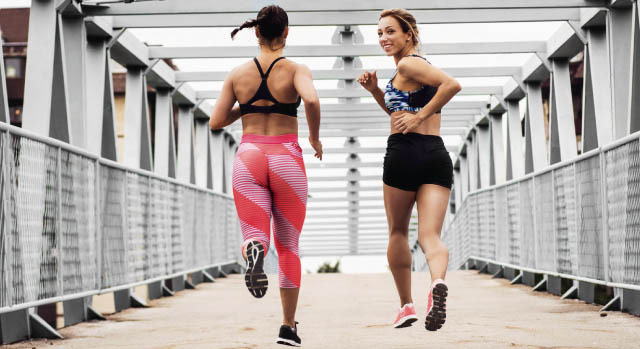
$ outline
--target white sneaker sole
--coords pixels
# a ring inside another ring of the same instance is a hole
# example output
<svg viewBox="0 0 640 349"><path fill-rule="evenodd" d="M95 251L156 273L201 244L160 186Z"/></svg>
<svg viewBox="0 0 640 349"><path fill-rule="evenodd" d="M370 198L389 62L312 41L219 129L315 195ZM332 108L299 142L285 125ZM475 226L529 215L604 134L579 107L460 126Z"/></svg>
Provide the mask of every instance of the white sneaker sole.
<svg viewBox="0 0 640 349"><path fill-rule="evenodd" d="M292 340L281 338L279 337L276 342L278 344L289 345L287 346L301 347L301 344L299 344L296 342Z"/></svg>

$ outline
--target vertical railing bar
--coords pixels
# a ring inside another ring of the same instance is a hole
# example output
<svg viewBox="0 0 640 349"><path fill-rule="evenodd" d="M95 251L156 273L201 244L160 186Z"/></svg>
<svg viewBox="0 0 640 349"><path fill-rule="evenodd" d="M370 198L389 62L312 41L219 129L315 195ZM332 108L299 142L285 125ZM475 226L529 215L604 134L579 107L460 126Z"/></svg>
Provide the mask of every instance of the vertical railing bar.
<svg viewBox="0 0 640 349"><path fill-rule="evenodd" d="M532 201L533 205L532 209L533 217L532 221L533 231L534 256L533 260L533 267L534 269L538 267L538 243L537 210L537 206L536 183L536 178L532 176L531 180L532 186Z"/></svg>
<svg viewBox="0 0 640 349"><path fill-rule="evenodd" d="M131 277L131 273L129 269L129 236L127 215L128 209L128 194L128 182L129 178L128 174L128 170L124 170L123 188L122 195L123 199L122 212L122 228L123 250L123 263L125 275L125 283L129 283L133 281Z"/></svg>
<svg viewBox="0 0 640 349"><path fill-rule="evenodd" d="M96 200L94 207L95 211L96 227L95 242L96 252L95 256L96 270L96 285L98 289L103 289L102 276L103 270L102 266L103 260L103 241L102 243L103 233L101 210L102 201L101 194L101 185L102 181L101 176L101 166L99 160L95 159L94 162L96 169L95 188L94 188Z"/></svg>
<svg viewBox="0 0 640 349"><path fill-rule="evenodd" d="M145 213L146 217L146 233L142 236L146 236L146 240L149 240L151 237L151 228L150 223L152 220L151 214L152 210L151 207L152 201L151 176L145 176L147 179L147 200ZM146 262L148 263L147 267L152 278L156 276L153 269L154 264L150 257L154 257L152 253L150 256L148 250L144 249L146 250L145 254L147 255ZM153 248L157 258L158 239L156 237ZM148 246L150 245L150 241L149 241L145 241L145 245Z"/></svg>
<svg viewBox="0 0 640 349"><path fill-rule="evenodd" d="M606 159L605 152L600 148L599 160L600 164L600 180L601 208L602 230L603 234L602 238L603 248L604 278L605 282L610 282L610 274L609 237L608 220L607 197L606 168Z"/></svg>
<svg viewBox="0 0 640 349"><path fill-rule="evenodd" d="M582 233L582 229L580 224L581 208L582 206L581 197L579 182L578 171L579 163L575 162L573 167L574 185L574 196L575 210L574 214L576 223L576 239L574 247L576 252L576 264L575 268L576 272L576 275L580 276L581 257L580 256L580 241Z"/></svg>
<svg viewBox="0 0 640 349"><path fill-rule="evenodd" d="M64 264L62 240L62 149L57 146L57 169L56 173L57 177L57 198L56 227L56 232L55 236L57 241L56 242L58 270L57 269L58 279L58 296L64 295L64 287L63 283L64 273Z"/></svg>
<svg viewBox="0 0 640 349"><path fill-rule="evenodd" d="M12 267L11 264L13 260L12 235L13 220L12 211L13 211L9 205L13 203L11 186L12 188L10 166L14 165L11 156L11 140L10 133L8 130L2 133L2 137L4 141L3 149L2 170L4 173L5 179L3 188L4 192L3 209L5 213L5 250L6 270ZM6 294L5 305L13 305L13 272L6 272Z"/></svg>
<svg viewBox="0 0 640 349"><path fill-rule="evenodd" d="M556 202L556 196L555 173L559 170L555 169L548 173L551 175L551 188L552 204L551 202L552 208L552 231L553 237L552 242L554 246L553 252L554 260L554 271L559 273L558 252L559 245L558 242L558 237L559 235L557 229L557 224L556 220L557 216L556 207L557 209Z"/></svg>

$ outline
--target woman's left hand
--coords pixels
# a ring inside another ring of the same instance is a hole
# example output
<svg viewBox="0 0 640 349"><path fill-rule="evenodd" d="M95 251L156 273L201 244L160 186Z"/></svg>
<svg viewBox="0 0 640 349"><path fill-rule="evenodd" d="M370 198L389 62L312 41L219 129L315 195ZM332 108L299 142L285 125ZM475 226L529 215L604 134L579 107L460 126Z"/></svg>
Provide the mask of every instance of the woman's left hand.
<svg viewBox="0 0 640 349"><path fill-rule="evenodd" d="M393 123L396 129L397 129L404 134L406 134L416 129L423 121L417 114L408 113L404 113L393 117L394 119Z"/></svg>

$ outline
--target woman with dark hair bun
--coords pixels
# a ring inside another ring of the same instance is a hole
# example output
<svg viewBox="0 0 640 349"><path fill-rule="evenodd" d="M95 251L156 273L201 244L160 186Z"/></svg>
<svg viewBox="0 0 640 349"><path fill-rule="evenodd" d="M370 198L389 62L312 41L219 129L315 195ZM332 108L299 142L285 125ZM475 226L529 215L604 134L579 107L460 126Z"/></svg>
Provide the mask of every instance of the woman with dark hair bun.
<svg viewBox="0 0 640 349"><path fill-rule="evenodd" d="M243 137L235 158L232 181L234 198L244 240L241 253L247 262L245 281L250 294L258 298L263 297L267 290L268 281L263 269L264 258L270 245L270 224L273 216L274 240L279 259L279 281L284 320L276 343L291 346L300 346L295 317L301 277L301 268L298 248L300 233L305 219L308 187L306 173L301 149L298 143L298 131L297 110L303 100L309 131L309 141L318 159L322 160L322 145L319 139L320 113L319 101L309 68L286 59L282 55L289 29L287 13L279 6L271 5L261 9L256 19L247 21L231 33L232 39L241 29L254 27L260 48L260 53L256 58L233 69L227 77L210 119L210 127L215 130L225 127L242 117ZM239 109L232 106L239 101Z"/></svg>

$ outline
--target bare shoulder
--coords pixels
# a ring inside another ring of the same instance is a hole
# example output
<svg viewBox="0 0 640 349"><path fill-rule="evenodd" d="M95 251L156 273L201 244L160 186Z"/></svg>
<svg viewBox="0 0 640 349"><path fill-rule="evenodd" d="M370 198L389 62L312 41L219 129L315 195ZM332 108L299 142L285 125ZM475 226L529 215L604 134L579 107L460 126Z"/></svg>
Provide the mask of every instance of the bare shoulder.
<svg viewBox="0 0 640 349"><path fill-rule="evenodd" d="M294 63L296 62L291 61L294 71L296 74L300 74L311 75L311 71L309 67L307 65L299 63Z"/></svg>
<svg viewBox="0 0 640 349"><path fill-rule="evenodd" d="M411 76L417 72L422 71L426 69L431 69L433 68L430 63L428 63L425 59L418 57L412 56L408 56L403 58L399 61L397 66L398 72L402 75L407 76Z"/></svg>

